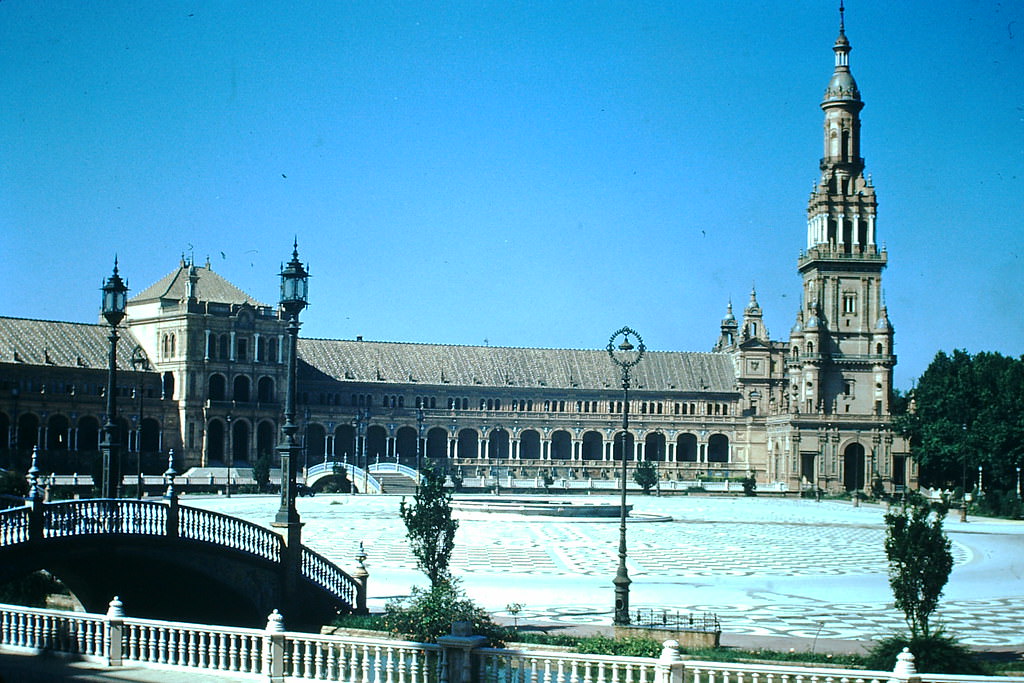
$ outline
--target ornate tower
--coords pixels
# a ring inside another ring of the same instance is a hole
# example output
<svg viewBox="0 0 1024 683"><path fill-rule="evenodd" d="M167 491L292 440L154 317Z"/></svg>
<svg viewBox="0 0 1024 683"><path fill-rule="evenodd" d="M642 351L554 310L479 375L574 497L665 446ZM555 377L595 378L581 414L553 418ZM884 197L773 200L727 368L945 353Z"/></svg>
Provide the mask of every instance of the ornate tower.
<svg viewBox="0 0 1024 683"><path fill-rule="evenodd" d="M878 248L876 228L876 202L874 186L864 175L864 161L860 154L860 112L864 105L849 66L850 44L845 34L843 7L840 3L840 30L834 46L835 65L822 102L824 155L820 162L821 177L814 187L808 203L807 244L797 263L803 281L802 306L790 338L790 406L794 411L806 414L881 416L888 415L894 357L892 353L892 331L883 302L881 276L887 260L886 250Z"/></svg>

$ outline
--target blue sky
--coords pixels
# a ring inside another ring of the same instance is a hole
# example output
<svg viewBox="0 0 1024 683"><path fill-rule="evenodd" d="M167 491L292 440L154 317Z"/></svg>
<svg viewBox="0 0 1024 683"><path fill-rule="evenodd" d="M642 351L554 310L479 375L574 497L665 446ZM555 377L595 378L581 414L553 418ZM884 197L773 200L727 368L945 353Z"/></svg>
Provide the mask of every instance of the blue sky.
<svg viewBox="0 0 1024 683"><path fill-rule="evenodd" d="M624 323L639 330L651 350L710 350L730 296L741 310L755 283L772 337L785 340L799 304L798 251L805 245L805 209L821 152L821 97L831 73L839 13L834 2L496 2L86 3L9 0L0 4L0 216L5 248L1 315L95 322L101 285L116 252L131 288L139 291L175 268L182 253L191 253L261 301L276 301L278 265L289 257L293 235L314 276L302 334L317 337L597 349ZM879 197L879 238L889 249L885 289L896 332L897 385L908 389L940 348L1024 354L1024 318L1018 305L1024 247L1024 10L1019 2L850 3L845 17L853 70L864 98L863 151Z"/></svg>

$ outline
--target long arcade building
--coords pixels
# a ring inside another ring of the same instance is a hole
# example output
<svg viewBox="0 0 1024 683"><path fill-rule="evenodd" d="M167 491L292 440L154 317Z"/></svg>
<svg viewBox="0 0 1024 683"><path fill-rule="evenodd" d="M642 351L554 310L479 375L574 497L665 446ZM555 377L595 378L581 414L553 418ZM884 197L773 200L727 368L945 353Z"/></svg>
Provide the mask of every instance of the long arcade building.
<svg viewBox="0 0 1024 683"><path fill-rule="evenodd" d="M824 97L824 145L820 178L808 202L807 243L796 264L803 280L802 303L788 341L771 341L754 291L738 321L730 304L712 352L649 352L634 372L626 450L629 461L656 460L662 478L688 481L754 474L758 482L793 491L816 486L829 490L916 486L916 471L906 441L890 430L894 334L882 296L881 279L888 255L877 244L875 192L860 155L860 94L849 68L850 47L842 23L833 49L836 63ZM358 464L397 461L414 467L422 456L468 475L506 473L520 477L614 478L621 455L622 393L605 350L478 347L356 340L299 339L299 414L305 450L301 466L332 459ZM211 269L183 259L175 270L131 299L118 352L122 449L132 458L141 452L147 473L162 472L168 448L175 448L185 466L246 466L263 454L275 458L284 394L285 321L277 308L254 300ZM0 467L22 467L36 445L45 471L88 472L101 440L109 329L102 325L0 318Z"/></svg>

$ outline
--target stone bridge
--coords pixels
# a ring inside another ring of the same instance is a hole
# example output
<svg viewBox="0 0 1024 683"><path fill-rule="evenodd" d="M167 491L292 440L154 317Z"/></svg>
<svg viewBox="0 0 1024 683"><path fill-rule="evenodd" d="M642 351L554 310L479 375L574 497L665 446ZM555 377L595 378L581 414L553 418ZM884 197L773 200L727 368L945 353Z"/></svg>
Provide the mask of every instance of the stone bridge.
<svg viewBox="0 0 1024 683"><path fill-rule="evenodd" d="M366 611L366 572L361 565L352 577L320 555L300 544L291 549L279 534L251 522L210 511L179 505L176 496L159 502L117 499L95 499L46 503L34 498L25 506L0 511L0 584L44 569L63 582L89 612L102 612L116 594L141 617L254 627L262 625L273 609L287 610L293 628L318 628L339 613Z"/></svg>

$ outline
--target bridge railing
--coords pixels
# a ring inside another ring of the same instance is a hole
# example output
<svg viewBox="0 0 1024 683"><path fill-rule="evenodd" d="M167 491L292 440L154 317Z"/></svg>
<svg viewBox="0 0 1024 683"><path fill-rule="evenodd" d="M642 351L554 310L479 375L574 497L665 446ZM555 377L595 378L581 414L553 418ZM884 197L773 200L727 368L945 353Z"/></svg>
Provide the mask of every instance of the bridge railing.
<svg viewBox="0 0 1024 683"><path fill-rule="evenodd" d="M373 473L383 472L384 473L397 473L409 477L418 482L422 480L422 475L415 469L399 463L389 462L381 462L369 465L368 470Z"/></svg>
<svg viewBox="0 0 1024 683"><path fill-rule="evenodd" d="M11 508L0 511L0 545L11 545L28 542L31 538L30 523L30 507L24 506L16 508Z"/></svg>
<svg viewBox="0 0 1024 683"><path fill-rule="evenodd" d="M301 574L318 586L329 592L344 603L358 609L365 608L365 593L362 589L361 583L343 571L323 556L308 548L303 545L300 560Z"/></svg>
<svg viewBox="0 0 1024 683"><path fill-rule="evenodd" d="M178 536L186 539L214 543L251 554L276 563L281 561L283 541L280 535L251 522L217 512L184 506L179 506Z"/></svg>
<svg viewBox="0 0 1024 683"><path fill-rule="evenodd" d="M348 480L353 483L362 485L367 491L377 494L382 493L382 487L379 481L369 473L369 469L365 470L345 462L335 461L325 461L309 467L306 471L305 480L307 484L324 477L334 474L335 468L345 470Z"/></svg>
<svg viewBox="0 0 1024 683"><path fill-rule="evenodd" d="M11 546L38 540L105 534L149 535L210 543L278 564L282 563L286 549L284 539L277 533L251 522L224 514L202 509L178 505L176 499L166 502L113 499L91 499L48 503L34 502L29 506L0 510L0 546ZM365 609L365 584L351 576L322 556L300 545L299 569L303 577L357 611Z"/></svg>

